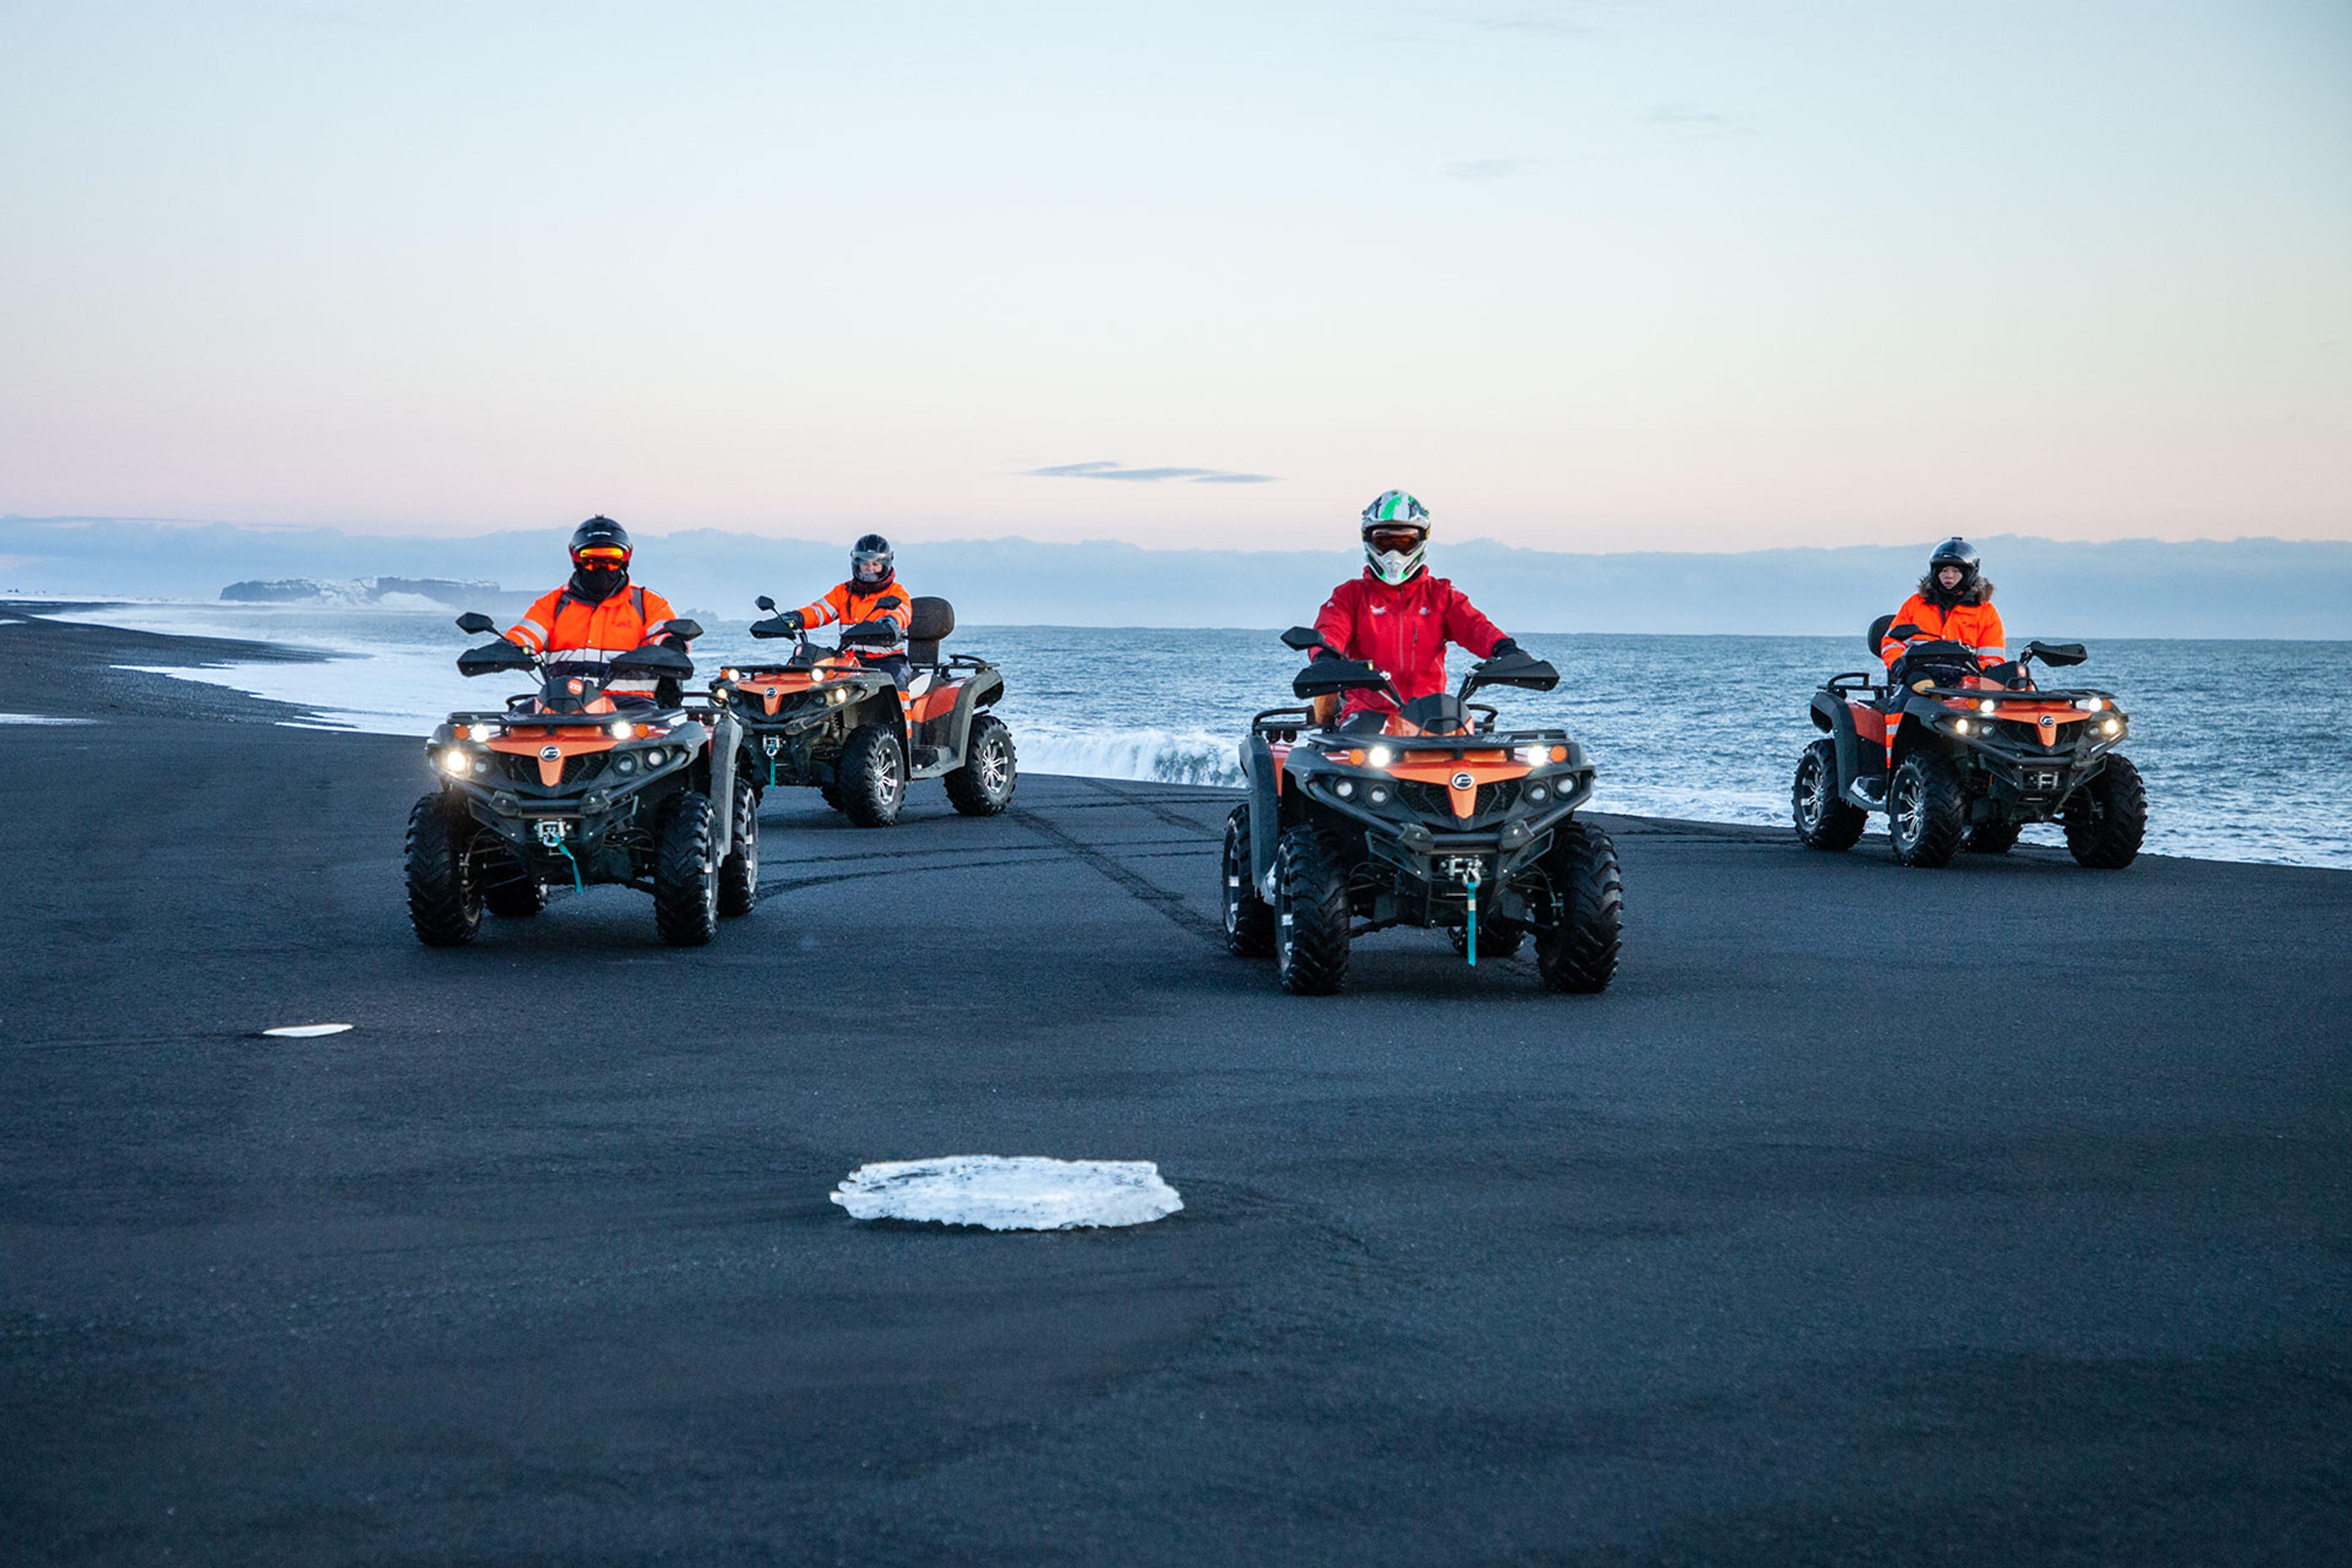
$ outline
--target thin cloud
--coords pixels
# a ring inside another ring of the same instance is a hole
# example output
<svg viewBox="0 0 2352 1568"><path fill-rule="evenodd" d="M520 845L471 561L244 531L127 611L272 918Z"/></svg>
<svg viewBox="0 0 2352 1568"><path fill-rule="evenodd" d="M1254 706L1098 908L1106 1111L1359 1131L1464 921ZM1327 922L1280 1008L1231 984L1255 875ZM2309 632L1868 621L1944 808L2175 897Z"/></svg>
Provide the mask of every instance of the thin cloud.
<svg viewBox="0 0 2352 1568"><path fill-rule="evenodd" d="M1023 471L1028 477L1099 479L1145 483L1174 480L1192 483L1248 484L1276 482L1276 476L1185 467L1131 467L1113 461L1097 460L1045 467Z"/></svg>
<svg viewBox="0 0 2352 1568"><path fill-rule="evenodd" d="M1725 114L1693 103L1677 101L1657 105L1643 117L1646 122L1677 130L1691 137L1743 134L1753 127L1748 117Z"/></svg>
<svg viewBox="0 0 2352 1568"><path fill-rule="evenodd" d="M1514 158L1494 158L1450 163L1444 165L1444 171L1451 178L1467 183L1485 183L1505 178L1530 171L1534 166L1531 161Z"/></svg>

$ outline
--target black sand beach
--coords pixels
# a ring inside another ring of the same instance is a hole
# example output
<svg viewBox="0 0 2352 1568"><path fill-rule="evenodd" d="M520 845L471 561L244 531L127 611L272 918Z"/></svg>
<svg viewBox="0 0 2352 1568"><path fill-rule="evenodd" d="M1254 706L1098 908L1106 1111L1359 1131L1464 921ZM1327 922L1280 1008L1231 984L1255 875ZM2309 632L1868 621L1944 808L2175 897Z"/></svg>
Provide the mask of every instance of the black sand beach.
<svg viewBox="0 0 2352 1568"><path fill-rule="evenodd" d="M184 641L21 620L0 626L9 709L98 721L0 728L10 843L0 1078L0 1559L11 1563L610 1562L1024 1563L2323 1563L2352 1552L2352 873L2154 859L2103 876L2046 850L1906 873L1874 838L1848 857L1809 855L1782 832L1615 819L1630 896L1625 966L1603 997L1549 996L1519 962L1466 968L1426 932L1367 941L1349 995L1297 1000L1215 935L1217 791L1031 775L1008 819L965 820L927 784L897 830L861 833L807 796L770 797L763 906L701 952L660 947L642 897L603 889L451 952L417 946L401 904L401 825L426 780L417 742L283 728L284 710L110 665L205 658ZM1155 1159L1187 1207L1136 1231L1004 1236L854 1223L825 1194L861 1162L968 1152ZM358 1027L323 1040L259 1039L262 1027L331 1019Z"/></svg>

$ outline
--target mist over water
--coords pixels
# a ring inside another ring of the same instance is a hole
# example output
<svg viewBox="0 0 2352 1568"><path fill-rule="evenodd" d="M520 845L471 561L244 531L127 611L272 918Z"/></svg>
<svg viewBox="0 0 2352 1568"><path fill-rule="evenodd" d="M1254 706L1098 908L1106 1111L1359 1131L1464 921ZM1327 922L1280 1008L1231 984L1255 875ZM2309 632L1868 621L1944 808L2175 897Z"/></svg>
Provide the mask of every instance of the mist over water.
<svg viewBox="0 0 2352 1568"><path fill-rule="evenodd" d="M2125 749L2147 777L2151 853L2352 868L2352 786L2344 765L2352 722L2352 643L2129 640L2095 643L2070 683L2116 691L2133 725ZM1795 759L1817 734L1807 717L1811 692L1826 675L1874 667L1859 633L1848 637L1657 637L1519 633L1523 645L1560 666L1563 685L1551 694L1489 691L1506 723L1563 723L1591 752L1599 767L1597 810L1785 826ZM1021 765L1027 771L1202 784L1238 783L1237 743L1253 712L1295 704L1288 685L1300 662L1269 630L1005 627L962 627L946 647L1003 666L1008 694L997 709L1013 729ZM272 641L341 656L320 664L264 663L163 671L308 707L331 726L423 736L452 709L492 707L520 684L457 677L453 659L471 641L441 612L151 603L83 612L72 618L144 630ZM696 658L706 674L724 663L781 659L787 644L752 642L738 625L709 622ZM2067 628L2011 627L2011 647ZM2028 829L2027 842L2060 843L2056 827Z"/></svg>

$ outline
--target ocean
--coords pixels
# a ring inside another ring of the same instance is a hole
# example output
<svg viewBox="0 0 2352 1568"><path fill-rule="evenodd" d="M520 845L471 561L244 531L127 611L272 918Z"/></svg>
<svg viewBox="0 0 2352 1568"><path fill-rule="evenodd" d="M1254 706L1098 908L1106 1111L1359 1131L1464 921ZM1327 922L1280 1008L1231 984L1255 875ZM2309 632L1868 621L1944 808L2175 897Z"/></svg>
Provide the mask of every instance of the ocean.
<svg viewBox="0 0 2352 1568"><path fill-rule="evenodd" d="M2133 728L2126 748L2147 777L2151 806L2149 853L2352 868L2352 643L2126 639L2095 644L2069 681L2116 691ZM1812 739L1809 697L1824 676L1873 667L1859 630L1850 637L1701 637L1519 633L1521 643L1560 667L1563 684L1553 693L1489 692L1506 721L1563 723L1584 742L1599 767L1596 810L1727 823L1786 825L1796 757ZM1300 660L1268 630L978 626L961 628L946 646L1001 665L1008 691L998 710L1013 730L1021 766L1031 771L1205 784L1237 783L1237 742L1254 711L1293 703L1288 683ZM520 684L457 677L453 659L470 641L446 611L145 602L76 613L71 618L132 629L276 642L331 655L324 664L258 663L160 670L309 708L326 727L424 736L452 708L486 706ZM696 648L698 667L780 657L787 645L750 640L745 618L711 628ZM2029 828L2026 842L2062 843L2056 827ZM2011 644L2063 634L2011 627Z"/></svg>

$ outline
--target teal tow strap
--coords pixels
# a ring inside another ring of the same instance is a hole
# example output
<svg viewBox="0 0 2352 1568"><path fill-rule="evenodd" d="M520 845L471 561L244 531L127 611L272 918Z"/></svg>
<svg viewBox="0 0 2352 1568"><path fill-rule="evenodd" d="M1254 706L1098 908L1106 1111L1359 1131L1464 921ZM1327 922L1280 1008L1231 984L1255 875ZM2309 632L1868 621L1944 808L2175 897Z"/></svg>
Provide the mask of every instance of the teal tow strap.
<svg viewBox="0 0 2352 1568"><path fill-rule="evenodd" d="M1465 879L1467 913L1466 934L1466 954L1469 966L1475 967L1477 961L1477 892L1480 879L1477 868L1474 863Z"/></svg>
<svg viewBox="0 0 2352 1568"><path fill-rule="evenodd" d="M567 843L559 841L554 847L562 854L571 866L575 886L575 893L584 892L580 868Z"/></svg>

